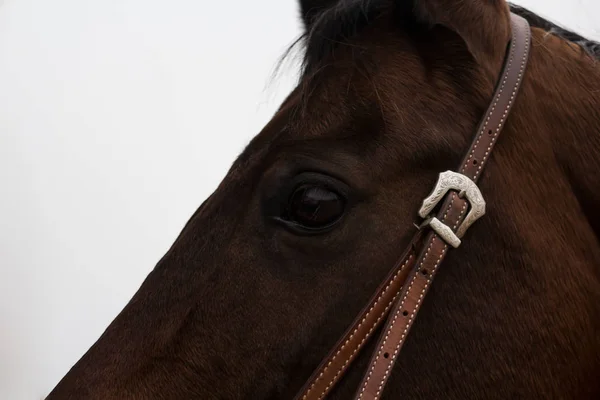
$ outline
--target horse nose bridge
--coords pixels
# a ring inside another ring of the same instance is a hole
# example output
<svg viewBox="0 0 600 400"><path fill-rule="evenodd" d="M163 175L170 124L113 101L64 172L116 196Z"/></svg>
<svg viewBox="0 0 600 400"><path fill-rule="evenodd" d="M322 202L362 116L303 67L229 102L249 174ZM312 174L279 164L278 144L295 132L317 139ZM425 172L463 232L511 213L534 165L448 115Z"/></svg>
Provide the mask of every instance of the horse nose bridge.
<svg viewBox="0 0 600 400"><path fill-rule="evenodd" d="M214 277L215 270L198 279L194 266L189 266L190 274L184 273L171 264L175 268L156 269L148 276L137 293L110 325L105 332L61 381L49 396L47 400L74 398L118 400L130 398L124 394L143 386L150 393L158 392L161 385L172 386L173 391L186 389L185 373L188 369L181 354L189 350L210 350L210 346L202 346L198 343L213 344L216 338L210 335L211 325L217 320L212 313L216 307L212 300L199 308L198 298L219 299L218 285L214 285L212 281L221 280ZM173 370L180 370L181 381L174 379L164 382L165 377L156 369L159 363L169 364ZM212 387L202 385L208 397ZM199 380L204 378L203 374L193 375Z"/></svg>
<svg viewBox="0 0 600 400"><path fill-rule="evenodd" d="M244 213L243 201L238 198L236 202L229 201L219 189L205 200L187 223L167 255L175 252L179 254L183 252L187 253L186 258L189 262L200 257L206 264L222 251L223 247L229 242L234 235L240 218Z"/></svg>
<svg viewBox="0 0 600 400"><path fill-rule="evenodd" d="M234 247L242 235L240 226L246 210L244 196L230 196L218 188L198 209L187 223L173 245L146 278L137 292L97 341L59 383L47 399L78 398L126 399L115 395L116 387L126 390L134 390L133 385L146 385L149 390L158 390L153 368L157 362L174 362L173 368L184 368L178 359L165 358L165 354L174 355L179 350L196 343L197 349L208 350L220 343L217 335L208 335L218 326L226 327L231 319L218 313L224 305L230 308L226 294L228 286L234 279L235 271L230 267L235 259L240 260L240 252ZM177 385L185 386L185 382L178 382ZM208 393L213 390L209 387L205 389ZM218 355L213 355L215 360L219 360Z"/></svg>

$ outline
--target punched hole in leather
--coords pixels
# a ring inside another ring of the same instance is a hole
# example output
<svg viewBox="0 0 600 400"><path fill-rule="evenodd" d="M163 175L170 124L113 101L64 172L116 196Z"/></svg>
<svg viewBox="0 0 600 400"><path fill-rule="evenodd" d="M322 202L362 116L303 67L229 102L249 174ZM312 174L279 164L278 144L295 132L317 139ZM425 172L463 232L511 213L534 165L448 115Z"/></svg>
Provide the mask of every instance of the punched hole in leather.
<svg viewBox="0 0 600 400"><path fill-rule="evenodd" d="M367 341L377 330L382 332L364 378L355 396L355 400L376 400L380 398L390 373L439 266L449 249L459 247L467 229L479 218L485 214L485 202L476 184L510 112L522 81L529 56L531 37L529 25L525 19L511 13L512 38L509 44L502 73L487 111L482 119L470 148L457 172L449 171L443 172L430 196L425 199L419 213L424 222L415 224L418 230L411 243L369 302L297 395L295 400L323 400L340 380ZM384 323L383 329L378 329Z"/></svg>

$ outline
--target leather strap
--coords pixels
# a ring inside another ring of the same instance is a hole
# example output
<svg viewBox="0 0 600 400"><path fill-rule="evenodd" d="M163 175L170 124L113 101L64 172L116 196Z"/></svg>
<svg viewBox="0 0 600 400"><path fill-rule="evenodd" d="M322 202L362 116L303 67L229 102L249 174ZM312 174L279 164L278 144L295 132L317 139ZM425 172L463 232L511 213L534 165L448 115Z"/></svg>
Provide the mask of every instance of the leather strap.
<svg viewBox="0 0 600 400"><path fill-rule="evenodd" d="M379 399L401 348L438 268L449 249L448 245L436 230L427 234L424 247L420 245L426 232L421 229L369 302L297 395L296 400L323 400L343 375L370 337L384 321L385 317L390 314L366 374L354 399L367 400ZM476 138L459 169L460 173L476 182L484 167L503 127L519 88L528 58L530 43L530 30L527 21L511 13L512 38L509 52L506 59L502 76L498 83L493 100L480 124ZM463 222L469 203L454 192L450 192L436 217L443 226L456 232ZM423 249L419 254L416 248Z"/></svg>
<svg viewBox="0 0 600 400"><path fill-rule="evenodd" d="M355 400L376 400L380 398L395 362L438 269L450 247L434 229L427 237L427 243L418 258L415 268L411 271L408 283L404 288L399 301L395 305L384 329L366 374L355 396ZM528 59L530 44L530 28L526 20L511 13L512 35L510 50L501 79L495 93L494 99L480 125L477 136L459 169L461 174L470 178L473 182L477 182L509 114L519 89ZM454 191L447 198L436 218L456 233L464 219L469 203Z"/></svg>
<svg viewBox="0 0 600 400"><path fill-rule="evenodd" d="M372 298L340 340L311 377L297 396L295 400L309 400L324 399L341 377L367 341L382 323L401 291L403 285L406 281L410 272L414 267L416 259L416 244L423 235L419 233L413 240L410 245L384 281L377 290Z"/></svg>

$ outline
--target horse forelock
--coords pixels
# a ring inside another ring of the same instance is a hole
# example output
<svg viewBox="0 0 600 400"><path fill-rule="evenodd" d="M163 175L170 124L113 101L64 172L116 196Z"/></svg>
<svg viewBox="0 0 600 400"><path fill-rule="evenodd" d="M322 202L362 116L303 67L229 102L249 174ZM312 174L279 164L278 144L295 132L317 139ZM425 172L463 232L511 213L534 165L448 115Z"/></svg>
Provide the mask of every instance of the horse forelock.
<svg viewBox="0 0 600 400"><path fill-rule="evenodd" d="M285 53L283 58L287 57L297 45L302 44L304 48L302 63L302 76L305 77L323 68L329 57L338 46L346 45L367 26L371 24L381 16L393 9L396 17L402 20L403 24L409 25L414 21L404 17L412 12L413 1L406 1L400 2L401 7L392 7L393 3L388 0L341 0L334 3L319 13L301 36ZM546 19L524 7L509 3L511 11L527 20L532 27L542 29L553 35L579 46L582 51L596 59L600 59L600 42L592 40Z"/></svg>

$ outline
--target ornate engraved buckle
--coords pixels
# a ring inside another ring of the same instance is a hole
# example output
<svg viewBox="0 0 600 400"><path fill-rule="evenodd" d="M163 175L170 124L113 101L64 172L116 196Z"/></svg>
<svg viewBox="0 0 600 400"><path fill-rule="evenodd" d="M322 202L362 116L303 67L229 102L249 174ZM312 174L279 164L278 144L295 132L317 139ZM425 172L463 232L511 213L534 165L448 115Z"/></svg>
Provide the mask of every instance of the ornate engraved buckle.
<svg viewBox="0 0 600 400"><path fill-rule="evenodd" d="M419 216L426 219L420 227L429 226L448 244L455 248L459 247L461 243L461 239L471 225L485 214L486 204L480 191L477 185L465 175L452 171L447 171L440 174L435 187L431 193L423 202L419 212ZM446 195L449 190L454 190L459 192L459 197L466 198L470 205L470 210L455 234L450 227L435 217L429 216L433 210Z"/></svg>

